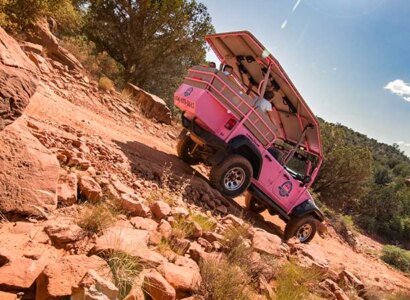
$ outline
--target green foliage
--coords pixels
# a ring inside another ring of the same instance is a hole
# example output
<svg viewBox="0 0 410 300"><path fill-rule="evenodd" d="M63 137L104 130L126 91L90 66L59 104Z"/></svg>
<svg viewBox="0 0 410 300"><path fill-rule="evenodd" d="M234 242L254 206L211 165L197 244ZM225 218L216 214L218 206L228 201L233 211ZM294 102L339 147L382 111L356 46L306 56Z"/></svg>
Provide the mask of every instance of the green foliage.
<svg viewBox="0 0 410 300"><path fill-rule="evenodd" d="M410 273L410 251L408 251L392 245L387 245L383 247L383 250L381 258L387 263L399 269L404 272Z"/></svg>
<svg viewBox="0 0 410 300"><path fill-rule="evenodd" d="M312 190L317 194L321 202L327 205L331 209L344 215L351 215L355 222L368 232L375 233L392 241L404 241L409 238L410 198L410 188L403 183L410 175L410 159L401 152L397 145L390 146L376 141L339 124L333 124L322 121L321 127L325 161ZM347 228L344 223L334 219L335 229L340 228L342 233Z"/></svg>
<svg viewBox="0 0 410 300"><path fill-rule="evenodd" d="M113 79L116 84L121 86L123 83L121 76L123 70L121 65L119 64L105 52L98 52L93 42L88 41L86 37L82 35L76 36L67 36L63 38L63 46L69 51L78 59L91 75L96 78L100 78L102 75Z"/></svg>
<svg viewBox="0 0 410 300"><path fill-rule="evenodd" d="M278 300L289 300L308 299L309 294L311 289L319 283L323 276L319 271L313 268L308 269L301 267L292 261L282 266L277 276L277 296L276 294Z"/></svg>
<svg viewBox="0 0 410 300"><path fill-rule="evenodd" d="M0 0L0 7L4 13L0 13L0 24L10 30L19 30L23 32L28 29L37 19L45 17L53 18L60 26L64 32L72 32L78 29L81 25L82 17L78 9L73 4L72 0Z"/></svg>
<svg viewBox="0 0 410 300"><path fill-rule="evenodd" d="M115 222L115 216L117 215L117 211L112 207L105 203L99 203L95 205L87 203L83 207L79 217L77 220L78 225L85 230L95 233L100 233L106 229Z"/></svg>
<svg viewBox="0 0 410 300"><path fill-rule="evenodd" d="M248 285L249 285L250 281L238 266L232 264L227 261L222 259L221 261L211 260L205 260L200 263L200 267L202 278L202 282L200 292L206 299L221 300L229 299L242 300L252 299L251 298Z"/></svg>
<svg viewBox="0 0 410 300"><path fill-rule="evenodd" d="M325 159L319 175L313 187L314 192L319 193L321 201L329 205L334 209L339 210L345 210L355 205L360 197L366 192L366 184L370 179L372 175L372 161L371 152L366 148L362 146L351 145L347 140L343 128L327 123L322 123L321 128L324 155Z"/></svg>
<svg viewBox="0 0 410 300"><path fill-rule="evenodd" d="M214 32L210 17L205 6L195 1L185 0L170 0L164 1L144 0L137 3L115 0L96 1L87 1L85 30L87 35L96 45L99 50L106 52L124 67L124 80L134 83L149 91L169 100L176 88L180 83L187 69L191 66L204 61L205 55L205 49L204 35Z"/></svg>
<svg viewBox="0 0 410 300"><path fill-rule="evenodd" d="M107 259L108 263L110 267L114 278L115 284L119 290L119 299L123 299L127 296L131 289L133 285L135 279L142 270L143 266L140 261L136 258L124 252L118 251L112 251L109 255Z"/></svg>
<svg viewBox="0 0 410 300"><path fill-rule="evenodd" d="M99 80L98 84L98 88L105 91L109 91L115 89L114 84L108 77L102 76Z"/></svg>

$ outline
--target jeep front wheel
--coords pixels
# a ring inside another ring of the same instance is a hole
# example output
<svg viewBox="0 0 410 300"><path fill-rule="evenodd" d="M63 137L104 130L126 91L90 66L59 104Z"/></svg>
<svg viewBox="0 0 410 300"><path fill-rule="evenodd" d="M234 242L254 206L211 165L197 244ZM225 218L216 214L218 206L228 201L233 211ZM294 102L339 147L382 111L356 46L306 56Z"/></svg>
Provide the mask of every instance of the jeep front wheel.
<svg viewBox="0 0 410 300"><path fill-rule="evenodd" d="M177 151L178 157L182 159L185 162L190 165L195 165L200 163L200 159L194 156L192 153L196 144L195 143L190 137L189 135L185 135L180 139L179 140L177 144Z"/></svg>
<svg viewBox="0 0 410 300"><path fill-rule="evenodd" d="M245 205L247 209L251 211L256 213L260 213L264 211L266 208L267 207L260 203L259 203L253 195L248 192L245 197Z"/></svg>
<svg viewBox="0 0 410 300"><path fill-rule="evenodd" d="M315 235L317 230L317 220L313 216L310 215L299 218L295 218L290 220L286 225L284 234L285 240L289 240L290 238L294 236L302 243L307 243L311 241Z"/></svg>
<svg viewBox="0 0 410 300"><path fill-rule="evenodd" d="M246 191L250 184L253 176L253 171L252 166L248 160L242 156L234 154L227 157L223 162L218 165L214 166L211 170L210 175L210 182L212 186L221 192L224 196L233 197L239 196L241 194Z"/></svg>

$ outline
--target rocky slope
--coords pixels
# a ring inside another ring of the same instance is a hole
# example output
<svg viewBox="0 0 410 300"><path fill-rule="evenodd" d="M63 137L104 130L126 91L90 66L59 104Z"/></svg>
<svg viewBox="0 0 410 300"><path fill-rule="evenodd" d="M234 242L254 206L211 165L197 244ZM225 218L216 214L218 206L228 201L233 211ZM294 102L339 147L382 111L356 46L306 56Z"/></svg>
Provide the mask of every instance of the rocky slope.
<svg viewBox="0 0 410 300"><path fill-rule="evenodd" d="M286 299L286 292L307 288L296 295L314 299L380 299L399 291L410 291L410 278L382 263L374 254L381 245L363 236L358 237L359 246L356 251L340 239L330 226L309 245L302 245L293 240L286 243L282 241L280 221L266 214L259 216L242 210L243 198L227 199L208 186L205 167L194 169L180 161L175 154L175 146L180 127L170 122L169 111L162 100L130 85L126 94L99 90L96 82L88 79L80 68L68 68L64 60L58 61L43 55L39 45L23 43L24 54L15 41L0 29L1 46L9 50L7 56L1 47L0 80L2 106L0 110L0 208L0 299L54 299L71 295L73 299L260 299ZM289 276L289 268L313 275L297 278ZM15 111L14 100L22 103ZM15 120L24 110L24 115Z"/></svg>

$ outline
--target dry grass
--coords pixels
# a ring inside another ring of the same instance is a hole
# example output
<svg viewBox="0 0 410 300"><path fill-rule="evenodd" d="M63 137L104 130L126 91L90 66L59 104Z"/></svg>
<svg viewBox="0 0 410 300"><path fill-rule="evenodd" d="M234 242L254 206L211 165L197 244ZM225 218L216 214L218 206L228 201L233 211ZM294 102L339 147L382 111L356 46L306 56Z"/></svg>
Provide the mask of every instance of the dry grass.
<svg viewBox="0 0 410 300"><path fill-rule="evenodd" d="M176 219L172 226L173 227L172 236L176 238L185 238L190 237L194 233L195 229L194 225L189 221L187 217L183 217L182 216L174 218Z"/></svg>
<svg viewBox="0 0 410 300"><path fill-rule="evenodd" d="M108 204L104 203L92 204L86 203L83 207L79 217L77 221L78 226L82 228L87 231L95 233L100 233L114 223L116 219L115 218L117 212L114 207L113 207Z"/></svg>
<svg viewBox="0 0 410 300"><path fill-rule="evenodd" d="M182 201L183 196L185 193L186 187L190 185L190 180L186 179L182 179L174 180L172 176L173 173L171 169L173 164L166 164L163 170L158 188L153 189L147 197L146 199L149 204L159 200L163 201L172 206L179 201Z"/></svg>
<svg viewBox="0 0 410 300"><path fill-rule="evenodd" d="M205 231L213 231L215 228L217 224L214 221L207 217L201 214L194 214L196 213L190 215L191 220L199 224L201 228Z"/></svg>
<svg viewBox="0 0 410 300"><path fill-rule="evenodd" d="M102 76L99 80L98 84L98 88L101 90L108 91L113 90L115 89L113 81L111 81L108 77Z"/></svg>
<svg viewBox="0 0 410 300"><path fill-rule="evenodd" d="M232 264L225 260L219 262L211 260L201 262L200 266L202 278L201 293L206 299L221 300L233 299L238 300L246 300L251 299L251 289L249 285L250 282L248 278L238 266Z"/></svg>
<svg viewBox="0 0 410 300"><path fill-rule="evenodd" d="M248 230L249 230L249 224L245 224L241 226L230 226L224 231L223 236L222 244L225 248L230 249L234 248L238 246L243 243L244 239L248 238L249 236Z"/></svg>
<svg viewBox="0 0 410 300"><path fill-rule="evenodd" d="M138 259L126 253L118 251L113 251L108 255L107 261L110 267L114 277L115 284L119 290L119 299L123 299L130 291L133 285L135 279L143 269L143 266Z"/></svg>
<svg viewBox="0 0 410 300"><path fill-rule="evenodd" d="M277 278L277 300L292 300L307 299L309 295L317 284L323 278L323 274L317 270L313 268L304 268L291 261L290 262L282 266L278 273Z"/></svg>

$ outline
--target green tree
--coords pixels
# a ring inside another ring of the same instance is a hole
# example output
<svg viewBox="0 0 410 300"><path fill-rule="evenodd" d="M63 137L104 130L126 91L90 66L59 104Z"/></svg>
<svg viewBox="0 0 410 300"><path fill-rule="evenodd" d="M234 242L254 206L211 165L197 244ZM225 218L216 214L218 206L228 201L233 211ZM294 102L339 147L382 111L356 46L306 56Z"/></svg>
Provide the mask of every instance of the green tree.
<svg viewBox="0 0 410 300"><path fill-rule="evenodd" d="M321 126L321 131L324 155L324 162L318 177L313 187L314 192L319 193L321 201L327 204L334 209L348 212L357 204L358 200L366 191L366 187L371 178L372 174L373 162L371 153L367 148L351 145L347 142L343 128L324 122Z"/></svg>
<svg viewBox="0 0 410 300"><path fill-rule="evenodd" d="M96 45L100 51L105 51L113 58L124 67L124 79L140 86L162 97L169 99L189 67L204 61L206 50L204 39L205 35L214 31L207 9L203 4L187 0L148 0L134 1L112 0L96 0L83 4L87 15L85 29L88 36Z"/></svg>
<svg viewBox="0 0 410 300"><path fill-rule="evenodd" d="M56 21L65 32L74 31L80 27L82 18L79 11L71 0L0 0L0 25L4 26L11 31L12 30L17 30L24 32L30 29L32 25L37 19L45 17L52 18Z"/></svg>

